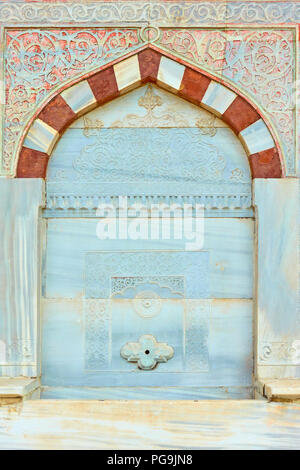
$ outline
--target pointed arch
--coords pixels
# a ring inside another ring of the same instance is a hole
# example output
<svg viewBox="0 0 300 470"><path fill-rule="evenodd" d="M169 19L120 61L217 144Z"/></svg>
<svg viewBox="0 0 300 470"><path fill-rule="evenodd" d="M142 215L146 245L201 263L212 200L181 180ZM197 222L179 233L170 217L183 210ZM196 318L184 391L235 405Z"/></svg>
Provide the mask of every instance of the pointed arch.
<svg viewBox="0 0 300 470"><path fill-rule="evenodd" d="M232 129L242 142L247 154L253 178L280 178L284 176L284 170L279 146L275 141L270 130L261 113L247 100L242 96L217 80L181 61L169 57L151 46L118 61L92 74L54 96L41 110L32 123L24 139L19 155L16 177L23 178L45 178L50 155L56 143L66 128L75 120L92 109L105 103L147 82L152 82L185 99L212 112L227 123Z"/></svg>

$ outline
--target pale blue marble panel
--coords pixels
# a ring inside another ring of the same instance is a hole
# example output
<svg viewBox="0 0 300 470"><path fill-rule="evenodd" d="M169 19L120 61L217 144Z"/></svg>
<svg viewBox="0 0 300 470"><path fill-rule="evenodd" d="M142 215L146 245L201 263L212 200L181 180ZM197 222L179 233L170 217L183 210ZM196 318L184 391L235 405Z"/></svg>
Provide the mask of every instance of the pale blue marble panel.
<svg viewBox="0 0 300 470"><path fill-rule="evenodd" d="M48 219L47 246L43 290L46 297L60 297L65 298L80 297L84 296L85 280L85 263L87 252L102 252L118 250L142 252L156 250L167 252L177 250L181 252L186 248L186 239L180 240L99 240L96 235L97 221L92 219ZM204 226L204 243L201 256L208 256L209 264L206 271L208 278L204 282L208 285L202 290L204 297L232 298L252 298L253 272L252 262L253 250L253 221L249 219L205 219ZM181 270L168 271L168 275L182 275ZM143 273L151 276L150 271ZM191 252L185 256L193 256ZM127 275L136 275L132 272Z"/></svg>
<svg viewBox="0 0 300 470"><path fill-rule="evenodd" d="M127 276L125 277L139 276L142 278L152 276L159 280L159 276L183 276L185 284L185 298L205 298L209 297L208 271L209 253L205 251L191 252L193 251L157 251L147 252L143 251L127 252L122 251L104 252L87 252L85 258L85 298L101 298L103 299L111 297L111 278L117 276Z"/></svg>
<svg viewBox="0 0 300 470"><path fill-rule="evenodd" d="M90 211L91 215L95 215L93 211L102 200L101 197L124 195L147 197L143 203L147 205L157 196L187 197L195 195L199 198L187 201L177 199L173 202L181 204L186 203L203 204L206 209L244 210L251 208L251 178L248 160L242 144L232 130L217 120L209 113L155 88L149 85L120 98L119 106L115 103L110 103L76 121L64 134L56 146L48 166L47 181L47 216L73 216L67 211ZM109 197L105 203L115 203ZM187 112L187 106L191 112ZM116 115L118 109L118 120Z"/></svg>
<svg viewBox="0 0 300 470"><path fill-rule="evenodd" d="M218 399L223 400L234 400L249 399L253 398L253 387L164 387L117 387L119 388L108 387L42 387L41 392L41 399L95 400L210 400L214 400Z"/></svg>
<svg viewBox="0 0 300 470"><path fill-rule="evenodd" d="M258 319L258 352L259 374L263 377L299 377L300 353L300 332L299 293L298 287L299 277L298 263L299 245L299 179L282 179L254 180L254 187L255 203L257 207L258 253L257 311Z"/></svg>
<svg viewBox="0 0 300 470"><path fill-rule="evenodd" d="M44 203L43 198L44 182L40 179L0 179L0 231L1 235L0 252L0 340L1 346L0 369L0 375L7 376L36 376L39 372L40 359L38 355L39 347L39 317L40 309L39 305L40 293L40 231L39 216L40 208Z"/></svg>
<svg viewBox="0 0 300 470"><path fill-rule="evenodd" d="M102 324L102 333L99 324L86 323L85 313L85 301L45 300L43 319L43 385L54 387L195 387L252 387L252 302L247 300L192 300L186 301L171 299L164 299L161 314L152 318L143 318L136 314L129 299L113 300L114 305L110 307L110 318L106 318ZM138 339L139 335L144 333L156 335L158 340L164 341L174 347L174 358L165 363L160 364L153 371L143 371L136 368L135 364L129 364L120 357L120 346L127 342ZM98 340L100 350L94 349L96 361L99 360L99 367L103 367L103 357L107 357L108 368L101 370L87 369L86 359L89 354L87 340L88 329L96 328L95 346ZM183 305L185 312L183 316Z"/></svg>

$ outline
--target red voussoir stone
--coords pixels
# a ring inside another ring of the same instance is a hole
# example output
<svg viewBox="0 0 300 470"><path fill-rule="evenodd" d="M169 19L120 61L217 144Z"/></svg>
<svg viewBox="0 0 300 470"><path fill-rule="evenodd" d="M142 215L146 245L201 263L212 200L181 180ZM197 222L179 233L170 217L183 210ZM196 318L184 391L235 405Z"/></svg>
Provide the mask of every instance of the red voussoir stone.
<svg viewBox="0 0 300 470"><path fill-rule="evenodd" d="M180 88L178 95L194 103L199 105L211 81L209 78L199 72L193 70L193 69L186 67L183 76Z"/></svg>
<svg viewBox="0 0 300 470"><path fill-rule="evenodd" d="M139 53L138 56L140 70L141 80L143 84L148 81L155 82L157 78L159 66L161 58L161 54L151 49L147 49Z"/></svg>
<svg viewBox="0 0 300 470"><path fill-rule="evenodd" d="M76 116L74 112L61 96L62 95L58 95L50 101L40 113L37 117L60 133L71 124L71 122L75 120Z"/></svg>
<svg viewBox="0 0 300 470"><path fill-rule="evenodd" d="M256 110L242 97L238 96L232 103L225 112L222 116L222 118L237 134L241 131L260 119L260 116Z"/></svg>
<svg viewBox="0 0 300 470"><path fill-rule="evenodd" d="M96 99L99 104L103 104L113 99L119 95L118 87L113 67L109 67L108 69L103 70L88 78L88 82Z"/></svg>
<svg viewBox="0 0 300 470"><path fill-rule="evenodd" d="M282 171L280 159L277 149L275 147L270 149L260 152L253 154L248 157L253 178L282 178Z"/></svg>
<svg viewBox="0 0 300 470"><path fill-rule="evenodd" d="M18 161L17 172L16 176L19 178L45 178L46 176L47 167L49 156L45 153L25 147L22 147Z"/></svg>

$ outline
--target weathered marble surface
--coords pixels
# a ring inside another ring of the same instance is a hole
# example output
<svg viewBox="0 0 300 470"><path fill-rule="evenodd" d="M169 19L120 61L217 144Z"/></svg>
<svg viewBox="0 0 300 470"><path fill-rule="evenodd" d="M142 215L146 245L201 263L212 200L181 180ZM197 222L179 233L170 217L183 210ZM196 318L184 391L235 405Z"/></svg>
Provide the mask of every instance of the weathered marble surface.
<svg viewBox="0 0 300 470"><path fill-rule="evenodd" d="M280 379L276 380L268 380L262 384L264 388L263 390L265 396L273 401L292 401L300 403L300 380L294 379Z"/></svg>
<svg viewBox="0 0 300 470"><path fill-rule="evenodd" d="M175 394L180 397L189 396L182 387L216 387L213 391L199 391L200 396L206 393L211 396L218 393L218 386L241 387L240 396L248 395L252 382L252 274L253 224L252 219L205 219L204 227L205 231L203 251L193 252L184 251L185 240L99 240L96 235L97 219L48 219L46 263L43 278L43 385L54 387L147 387L151 386L179 387ZM158 339L174 346L176 351L174 358L153 371L144 373L136 370L136 366L128 363L120 357L120 349L127 341L136 341L144 333L154 334ZM112 281L115 277L130 279L134 276L145 278L143 289L159 293L161 313L153 318L140 318L134 310L133 300L134 294L125 289L116 297L109 299L114 293ZM174 276L185 277L185 300L173 292L166 295L161 287L146 284L148 277L164 277L163 286ZM134 392L124 389L110 392L124 398L134 398ZM70 393L80 398L86 397L86 391L70 389ZM104 391L87 392L90 397L105 396ZM174 393L167 390L163 393L170 398ZM137 395L146 397L149 391ZM52 389L52 397L57 393Z"/></svg>
<svg viewBox="0 0 300 470"><path fill-rule="evenodd" d="M134 449L173 449L189 450L194 449L232 449L267 450L288 449L300 450L300 405L290 404L267 403L262 401L209 401L187 402L178 401L118 402L47 400L25 402L23 406L0 407L0 449L7 449Z"/></svg>
<svg viewBox="0 0 300 470"><path fill-rule="evenodd" d="M258 243L257 262L258 266L257 309L258 347L257 356L259 378L290 378L300 377L300 321L298 305L298 259L299 227L299 182L295 179L285 179L281 180L254 180L254 198L257 209L257 235Z"/></svg>
<svg viewBox="0 0 300 470"><path fill-rule="evenodd" d="M0 254L0 336L1 345L0 375L11 376L25 375L31 377L37 375L39 370L38 344L39 340L39 323L40 247L39 241L40 227L38 223L39 210L43 203L43 193L44 181L37 179L0 179L0 231L1 235Z"/></svg>

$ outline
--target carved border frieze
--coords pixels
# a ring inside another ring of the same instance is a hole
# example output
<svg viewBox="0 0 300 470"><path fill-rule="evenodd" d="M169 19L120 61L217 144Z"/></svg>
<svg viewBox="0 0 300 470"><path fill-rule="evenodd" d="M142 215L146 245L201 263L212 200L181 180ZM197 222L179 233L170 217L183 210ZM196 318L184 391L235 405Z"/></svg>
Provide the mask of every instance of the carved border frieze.
<svg viewBox="0 0 300 470"><path fill-rule="evenodd" d="M165 2L122 1L116 2L59 2L55 3L41 2L5 2L0 5L0 23L39 25L48 24L57 25L68 24L76 22L80 24L89 23L107 24L118 23L136 23L149 22L153 24L179 26L192 26L233 23L252 24L271 24L296 23L300 21L300 6L297 1L287 2L271 2L267 1L258 3L254 1L229 2L225 1L209 2Z"/></svg>

